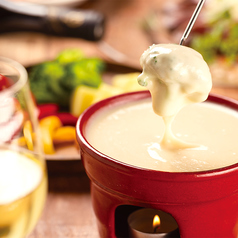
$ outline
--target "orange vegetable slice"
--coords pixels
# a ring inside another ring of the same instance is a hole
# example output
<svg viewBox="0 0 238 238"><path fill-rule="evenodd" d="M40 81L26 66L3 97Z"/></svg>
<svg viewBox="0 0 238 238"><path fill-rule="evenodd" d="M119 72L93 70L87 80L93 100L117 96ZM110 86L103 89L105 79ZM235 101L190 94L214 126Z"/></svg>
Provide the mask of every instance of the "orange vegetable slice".
<svg viewBox="0 0 238 238"><path fill-rule="evenodd" d="M56 116L49 116L40 120L40 127L42 139L44 151L45 154L54 154L55 152L55 150L53 140L53 135L54 131L62 126L61 120Z"/></svg>
<svg viewBox="0 0 238 238"><path fill-rule="evenodd" d="M55 131L53 134L53 140L54 144L69 143L74 143L76 140L76 136L75 127L71 126L63 126L65 127L61 127L56 130Z"/></svg>
<svg viewBox="0 0 238 238"><path fill-rule="evenodd" d="M29 150L33 151L34 147L33 140L33 134L32 125L30 121L28 120L24 123L23 132L23 133L25 140L26 145ZM22 140L21 142L23 142Z"/></svg>

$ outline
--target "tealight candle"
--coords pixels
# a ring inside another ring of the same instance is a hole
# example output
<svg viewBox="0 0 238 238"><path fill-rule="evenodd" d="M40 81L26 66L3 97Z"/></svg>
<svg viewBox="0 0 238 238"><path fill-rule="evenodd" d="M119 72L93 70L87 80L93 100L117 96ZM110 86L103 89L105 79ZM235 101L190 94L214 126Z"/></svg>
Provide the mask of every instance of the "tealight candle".
<svg viewBox="0 0 238 238"><path fill-rule="evenodd" d="M143 208L136 211L130 214L128 218L128 222L129 226L130 234L132 238L151 238L155 237L160 238L165 237L169 238L170 237L179 237L179 232L177 223L173 217L169 214L159 210L151 209L147 208Z"/></svg>

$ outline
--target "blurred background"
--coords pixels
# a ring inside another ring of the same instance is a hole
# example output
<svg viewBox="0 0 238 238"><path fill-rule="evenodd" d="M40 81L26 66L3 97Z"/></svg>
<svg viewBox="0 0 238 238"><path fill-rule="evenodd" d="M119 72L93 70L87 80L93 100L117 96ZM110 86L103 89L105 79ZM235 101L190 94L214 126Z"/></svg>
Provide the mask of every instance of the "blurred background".
<svg viewBox="0 0 238 238"><path fill-rule="evenodd" d="M0 0L0 55L17 61L27 68L32 91L34 95L38 106L42 113L40 119L44 118L53 114L60 118L59 124L62 129L58 134L53 136L57 140L50 151L45 151L49 173L49 192L45 210L31 238L44 237L98 237L96 225L91 205L89 182L80 160L79 149L75 143L75 123L82 111L93 103L106 97L125 92L139 90L136 79L141 71L139 60L142 53L152 44L165 43L172 43L179 44L182 35L199 0L49 0ZM184 45L194 48L201 53L210 67L213 78L213 92L238 99L238 69L237 65L238 41L238 0L207 0L189 36ZM63 138L69 139L64 142Z"/></svg>
<svg viewBox="0 0 238 238"><path fill-rule="evenodd" d="M87 41L78 37L67 37L66 32L62 33L59 37L52 36L45 34L26 31L6 33L1 33L0 38L0 55L7 56L12 58L27 66L32 65L43 61L53 59L61 50L74 47L80 48L89 56L97 56L104 57L108 56L109 59L121 60L120 56L125 55L127 60L134 62L137 66L139 63L139 58L141 54L155 39L145 32L145 21L158 20L160 15L161 7L164 1L158 0L119 0L121 1L113 0L64 0L55 1L57 0L46 1L30 0L26 3L33 4L43 4L48 8L56 7L71 8L79 10L92 10L101 14L105 19L104 32L100 39L94 42ZM2 24L8 17L3 18L1 13L1 24L0 28L2 28ZM122 54L114 55L115 51L110 51L111 47ZM21 3L23 2L14 0L13 3ZM150 19L152 13L156 19ZM158 21L160 25L163 22ZM154 29L157 36L156 29Z"/></svg>
<svg viewBox="0 0 238 238"><path fill-rule="evenodd" d="M197 0L103 0L19 0L1 0L0 50L1 55L15 59L27 67L44 61L54 59L62 50L70 48L81 48L87 56L97 56L103 59L117 63L132 66L136 69L140 69L139 59L143 51L150 45L154 43L178 43L195 7L198 2ZM224 86L237 86L236 74L238 70L234 66L237 57L238 45L237 35L238 29L237 23L238 19L238 3L234 0L207 0L188 39L184 44L192 47L199 51L210 65L217 84ZM84 23L80 20L76 13L71 11L83 11ZM92 25L97 25L96 31ZM73 21L75 25L70 25ZM226 70L230 71L228 75Z"/></svg>

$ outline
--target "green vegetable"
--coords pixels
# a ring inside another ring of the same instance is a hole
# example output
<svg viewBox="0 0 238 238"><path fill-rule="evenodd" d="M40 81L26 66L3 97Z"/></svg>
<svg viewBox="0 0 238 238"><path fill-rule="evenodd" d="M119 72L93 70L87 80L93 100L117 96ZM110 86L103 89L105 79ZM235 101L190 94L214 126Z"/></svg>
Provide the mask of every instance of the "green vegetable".
<svg viewBox="0 0 238 238"><path fill-rule="evenodd" d="M94 58L95 59L83 59L79 61L66 65L65 70L66 68L67 76L67 80L62 81L62 85L66 87L67 89L72 90L78 86L80 85L84 85L96 88L98 88L102 81L101 74L102 71L104 67L104 65L102 61Z"/></svg>
<svg viewBox="0 0 238 238"><path fill-rule="evenodd" d="M208 63L212 63L218 56L223 56L226 61L230 63L234 63L237 59L238 49L238 27L237 23L231 17L228 11L224 11L222 15L214 21L209 24L206 32L202 34L198 34L194 36L191 42L191 47L193 48L202 54L204 58Z"/></svg>
<svg viewBox="0 0 238 238"><path fill-rule="evenodd" d="M59 53L59 54L56 59L60 64L66 64L80 60L84 58L85 57L83 52L81 50L77 49L67 49L63 51Z"/></svg>
<svg viewBox="0 0 238 238"><path fill-rule="evenodd" d="M61 99L55 96L57 95L65 95L65 93L62 89L62 93L51 81L55 81L53 82L61 80L59 79L64 76L64 70L61 65L55 62L46 62L41 64L40 64L33 67L29 73L30 85L31 90L34 95L37 102L40 103L44 103L48 102L57 103L60 105L62 99Z"/></svg>
<svg viewBox="0 0 238 238"><path fill-rule="evenodd" d="M205 35L200 35L194 36L191 43L191 47L199 52L203 55L205 61L209 63L210 62L214 61L217 55L218 53L219 55L219 50L222 38L223 30L223 28L219 27L215 27L210 30L209 33L203 34Z"/></svg>
<svg viewBox="0 0 238 238"><path fill-rule="evenodd" d="M60 107L68 108L70 103L70 96L73 91L77 86L81 85L85 85L96 88L102 83L101 75L104 68L104 63L102 60L94 58L84 58L80 50L72 49L74 50L66 50L60 53L58 57L55 60L42 63L35 66L29 71L29 78L31 90L35 97L38 104L47 103L57 103Z"/></svg>

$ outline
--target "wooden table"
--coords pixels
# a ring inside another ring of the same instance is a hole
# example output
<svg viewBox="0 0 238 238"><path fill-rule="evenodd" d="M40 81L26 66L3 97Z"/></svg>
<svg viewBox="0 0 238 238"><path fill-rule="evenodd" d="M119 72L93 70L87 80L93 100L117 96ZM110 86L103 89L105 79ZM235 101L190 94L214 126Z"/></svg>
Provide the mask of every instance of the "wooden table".
<svg viewBox="0 0 238 238"><path fill-rule="evenodd" d="M89 42L79 39L47 36L42 34L34 33L10 33L0 35L0 55L14 59L21 63L26 67L43 61L53 59L61 50L69 48L81 48L87 56L98 56L108 61L120 64L127 64L136 68L140 68L139 63L139 58L142 52L152 43L150 38L143 30L141 26L145 18L154 11L159 11L163 0L122 0L118 1L114 0L91 0L79 7L86 9L90 8L102 12L106 17L106 31L103 40L99 42ZM99 238L97 230L95 217L93 213L91 204L89 180L84 171L81 160L73 161L48 161L49 177L49 191L44 211L35 229L29 237L30 238ZM212 92L238 99L238 90L235 88L222 88L214 87ZM115 57L117 54L108 53L108 44L118 51L121 58Z"/></svg>
<svg viewBox="0 0 238 238"><path fill-rule="evenodd" d="M49 191L44 211L34 231L28 238L72 238L76 237L89 238L99 238L96 223L96 219L93 213L91 204L89 179L85 173L81 160L74 160L70 161L47 161L49 180Z"/></svg>

